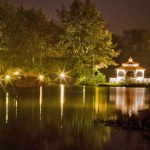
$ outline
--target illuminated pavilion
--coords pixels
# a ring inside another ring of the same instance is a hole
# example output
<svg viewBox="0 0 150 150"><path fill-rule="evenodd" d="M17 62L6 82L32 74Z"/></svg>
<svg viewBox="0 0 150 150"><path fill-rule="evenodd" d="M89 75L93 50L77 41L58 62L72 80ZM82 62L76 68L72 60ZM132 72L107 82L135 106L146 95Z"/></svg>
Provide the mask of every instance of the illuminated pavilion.
<svg viewBox="0 0 150 150"><path fill-rule="evenodd" d="M117 68L116 70L116 74L117 74L116 78L110 78L109 81L111 83L116 83L128 81L139 82L150 82L150 78L145 78L145 68L142 67L138 64L140 63L134 62L132 58L129 58L131 59L127 59L129 60L121 65L123 66Z"/></svg>

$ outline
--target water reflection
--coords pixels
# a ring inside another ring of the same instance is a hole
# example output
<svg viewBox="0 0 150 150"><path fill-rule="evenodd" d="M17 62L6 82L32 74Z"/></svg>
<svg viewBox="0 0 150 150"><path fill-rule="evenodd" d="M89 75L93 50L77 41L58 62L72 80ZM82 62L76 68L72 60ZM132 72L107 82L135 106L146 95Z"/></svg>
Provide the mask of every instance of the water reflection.
<svg viewBox="0 0 150 150"><path fill-rule="evenodd" d="M62 83L60 86L60 101L61 115L61 128L63 128L62 122L63 116L64 111L63 113L64 109L63 111L64 107L63 109L64 106L64 85Z"/></svg>
<svg viewBox="0 0 150 150"><path fill-rule="evenodd" d="M115 106L110 103L108 97L109 99L109 90L107 88L103 88L95 87L95 94L93 104L95 112L98 118L105 119L114 118L115 116Z"/></svg>
<svg viewBox="0 0 150 150"><path fill-rule="evenodd" d="M83 86L83 107L85 103L85 86Z"/></svg>
<svg viewBox="0 0 150 150"><path fill-rule="evenodd" d="M5 122L7 125L8 122L9 113L8 115L9 112L9 95L10 94L6 93L6 111Z"/></svg>
<svg viewBox="0 0 150 150"><path fill-rule="evenodd" d="M97 114L100 109L99 108L99 88L97 86L95 89L95 111Z"/></svg>
<svg viewBox="0 0 150 150"><path fill-rule="evenodd" d="M18 108L17 110L18 104L17 99L14 99L15 103L15 109L16 117L17 119Z"/></svg>
<svg viewBox="0 0 150 150"><path fill-rule="evenodd" d="M0 139L0 149L10 149L13 147L14 150L21 149L28 149L27 145L29 145L29 149L52 149L56 150L61 149L90 149L95 150L99 149L103 150L105 149L109 150L122 148L124 141L128 141L128 150L138 149L138 145L142 149L149 150L149 143L144 140L143 137L138 134L129 133L125 131L123 133L117 130L114 131L112 128L106 128L98 124L94 124L94 119L98 118L103 120L114 119L120 115L133 111L136 113L140 110L148 107L148 90L143 88L111 88L71 86L66 86L62 84L61 86L40 87L32 89L21 89L21 92L17 90L18 97L13 97L12 91L2 95L0 92ZM144 146L140 144L143 142ZM124 146L122 150L125 150ZM6 123L8 123L6 127Z"/></svg>
<svg viewBox="0 0 150 150"><path fill-rule="evenodd" d="M42 118L42 101L43 89L41 85L40 87L40 91L39 98L40 110L40 121Z"/></svg>
<svg viewBox="0 0 150 150"><path fill-rule="evenodd" d="M117 87L115 88L110 89L111 92L110 97L110 101L111 101L115 102L116 106L117 111L118 110L122 110L120 111L124 114L129 114L129 116L132 114L138 114L138 111L149 107L148 106L146 103L146 97L145 88L131 88L121 87ZM117 94L112 94L115 93Z"/></svg>

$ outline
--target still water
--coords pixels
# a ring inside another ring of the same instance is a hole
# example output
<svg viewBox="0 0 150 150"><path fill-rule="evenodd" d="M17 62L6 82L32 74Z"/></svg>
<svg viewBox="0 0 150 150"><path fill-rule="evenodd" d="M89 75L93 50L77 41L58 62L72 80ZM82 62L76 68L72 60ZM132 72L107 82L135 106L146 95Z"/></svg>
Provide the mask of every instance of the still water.
<svg viewBox="0 0 150 150"><path fill-rule="evenodd" d="M146 150L150 150L150 141L144 138L141 132L109 128L98 124L94 124L94 120L98 118L101 119L114 119L121 115L130 115L133 113L137 115L139 110L147 109L150 107L149 100L149 89L143 88L129 88L121 87L111 88L70 86L60 85L61 86L41 87L30 89L12 89L9 91L1 90L0 93L0 150L30 150L28 149L37 150L86 150L113 150L117 149L126 150L137 150L141 149Z"/></svg>

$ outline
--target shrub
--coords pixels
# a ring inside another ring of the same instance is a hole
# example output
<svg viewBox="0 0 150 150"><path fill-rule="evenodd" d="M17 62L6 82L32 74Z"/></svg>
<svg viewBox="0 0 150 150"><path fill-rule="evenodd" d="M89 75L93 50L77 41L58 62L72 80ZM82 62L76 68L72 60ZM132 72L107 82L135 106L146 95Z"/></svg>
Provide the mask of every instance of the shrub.
<svg viewBox="0 0 150 150"><path fill-rule="evenodd" d="M95 85L103 83L106 83L106 78L104 74L97 70L93 73L94 72L90 72L90 71L85 74L81 75L77 80L77 84L88 85Z"/></svg>

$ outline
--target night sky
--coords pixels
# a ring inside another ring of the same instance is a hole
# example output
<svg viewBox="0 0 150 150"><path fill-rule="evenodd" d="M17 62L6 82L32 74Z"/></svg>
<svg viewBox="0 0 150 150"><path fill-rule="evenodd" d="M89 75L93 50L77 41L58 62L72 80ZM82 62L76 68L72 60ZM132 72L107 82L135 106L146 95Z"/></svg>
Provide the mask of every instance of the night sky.
<svg viewBox="0 0 150 150"><path fill-rule="evenodd" d="M103 17L107 20L107 24L109 25L109 29L113 32L119 34L124 30L139 28L150 30L150 0L91 0L96 4L97 8L101 11ZM6 0L9 2L16 5L24 4L26 5L39 7L45 10L46 13L50 16L54 17L55 15L55 10L59 8L63 4L67 6L73 0Z"/></svg>

